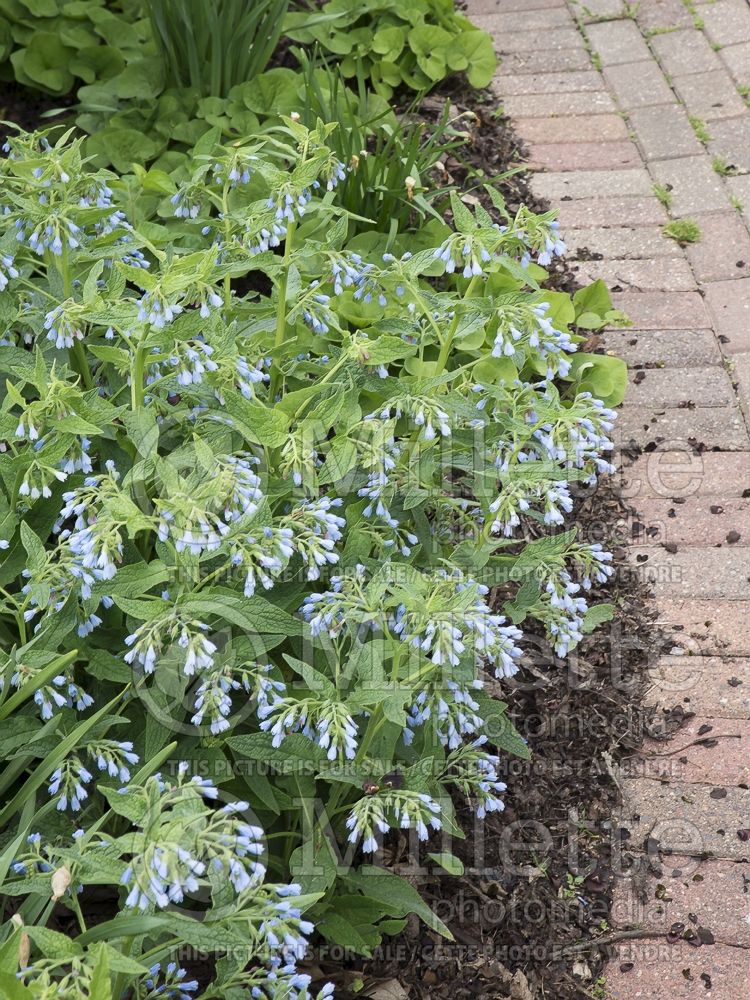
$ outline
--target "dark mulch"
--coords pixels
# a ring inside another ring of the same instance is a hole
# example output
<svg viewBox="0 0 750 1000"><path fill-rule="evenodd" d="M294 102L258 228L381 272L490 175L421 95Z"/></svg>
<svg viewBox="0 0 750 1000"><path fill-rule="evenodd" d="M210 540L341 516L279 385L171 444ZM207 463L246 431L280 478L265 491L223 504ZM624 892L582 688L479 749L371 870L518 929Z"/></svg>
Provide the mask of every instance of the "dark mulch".
<svg viewBox="0 0 750 1000"><path fill-rule="evenodd" d="M15 82L0 81L0 121L12 122L29 131L39 128L45 128L63 119L64 115L49 116L51 112L61 109L66 110L74 104L73 95L60 96L48 95L22 86ZM4 138L9 130L0 123L0 141Z"/></svg>

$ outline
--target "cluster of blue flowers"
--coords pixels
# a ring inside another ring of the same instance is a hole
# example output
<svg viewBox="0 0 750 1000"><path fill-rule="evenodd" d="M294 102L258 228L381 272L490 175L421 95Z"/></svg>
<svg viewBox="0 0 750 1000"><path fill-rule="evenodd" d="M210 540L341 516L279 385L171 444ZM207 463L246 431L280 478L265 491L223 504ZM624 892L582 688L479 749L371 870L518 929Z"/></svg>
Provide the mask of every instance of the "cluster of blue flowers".
<svg viewBox="0 0 750 1000"><path fill-rule="evenodd" d="M74 811L80 810L84 800L88 798L87 786L92 782L93 776L77 754L73 754L64 760L51 776L47 792L52 796L59 796L57 804L58 810L66 810L69 806ZM138 763L139 757L133 750L133 743L129 741L97 740L88 746L88 752L99 770L124 782L131 780L129 766Z"/></svg>
<svg viewBox="0 0 750 1000"><path fill-rule="evenodd" d="M362 849L366 853L375 853L379 847L379 839L393 827L404 830L414 829L420 841L427 840L431 831L442 829L441 805L425 793L402 789L390 789L378 794L367 795L356 802L346 820L349 843L355 843L363 837Z"/></svg>
<svg viewBox="0 0 750 1000"><path fill-rule="evenodd" d="M498 326L492 351L492 357L527 358L537 356L548 361L547 379L551 379L557 374L564 377L569 373L571 365L570 355L578 349L569 333L557 329L547 315L550 307L548 302L530 303L525 302L504 305L498 309Z"/></svg>
<svg viewBox="0 0 750 1000"><path fill-rule="evenodd" d="M554 219L522 210L504 226L453 201L453 231L412 252L370 254L323 214L348 170L314 138L301 143L297 161L273 141L202 156L192 177L168 198L181 239L164 252L139 236L118 204L120 186L71 166L66 150L35 142L32 178L15 182L24 195L0 207L0 225L10 233L0 256L0 292L18 296L18 319L1 343L35 350L36 368L11 401L18 520L40 499L54 497L52 544L19 534L29 557L11 614L27 643L26 623L77 626L81 658L53 673L43 659L17 660L10 684L18 691L33 684L35 707L44 722L60 717L64 730L94 703L74 673L91 650L103 651L102 676L126 677L139 692L179 690L179 728L212 749L237 727L276 760L306 741L319 778L356 774L354 783L332 780L331 815L344 817L347 840L372 855L392 830L410 831L420 843L451 822L446 796L451 788L468 797L480 819L504 808L500 760L486 748L488 691L517 674L523 658L518 606L501 615L487 586L463 570L470 538L487 557L522 552L524 529L563 526L573 508L570 480L591 483L611 470L613 409L590 392L563 387L581 338L568 333L541 292L526 293L518 263L548 266L566 250ZM299 885L268 885L265 834L245 801L222 802L218 785L181 765L176 776L130 777L138 758L133 741L107 739L95 728L50 773L47 789L64 821L83 828L95 794L132 824L128 838L90 831L61 846L32 834L12 870L19 877L50 870L50 859L103 850L120 871L124 906L144 914L180 906L210 917L219 884L232 927L242 929L256 957L231 983L246 996L309 998L310 977L297 970L314 925L304 918ZM555 654L565 656L586 632L589 592L612 575L612 557L599 545L580 545L563 533L534 568L540 584L527 611L543 623ZM161 963L133 981L133 997L190 1000L199 987L177 963ZM378 746L389 741L401 765L436 746L435 774L398 783L367 781ZM40 295L25 288L45 269L54 277ZM264 275L251 294L239 291L248 274ZM136 592L145 561L155 582ZM31 154L9 141L9 157Z"/></svg>

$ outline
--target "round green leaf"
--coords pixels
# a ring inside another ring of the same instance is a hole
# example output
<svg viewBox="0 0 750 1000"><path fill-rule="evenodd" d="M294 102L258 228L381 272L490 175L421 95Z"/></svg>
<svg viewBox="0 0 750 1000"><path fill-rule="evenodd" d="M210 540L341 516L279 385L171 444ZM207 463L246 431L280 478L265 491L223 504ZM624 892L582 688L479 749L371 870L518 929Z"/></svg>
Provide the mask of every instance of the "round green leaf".
<svg viewBox="0 0 750 1000"><path fill-rule="evenodd" d="M292 69L277 67L263 73L242 86L242 99L247 109L258 114L288 115L298 105L297 88L299 81L298 76Z"/></svg>
<svg viewBox="0 0 750 1000"><path fill-rule="evenodd" d="M492 39L486 32L479 30L462 32L454 42L467 57L468 63L467 78L472 87L481 88L488 86L494 75L497 65L497 57L494 50Z"/></svg>
<svg viewBox="0 0 750 1000"><path fill-rule="evenodd" d="M76 57L72 59L69 65L70 72L79 77L89 84L93 84L97 81L110 79L122 71L125 67L125 61L118 49L105 45L97 45L82 47Z"/></svg>
<svg viewBox="0 0 750 1000"><path fill-rule="evenodd" d="M0 61L5 61L9 56L13 49L13 40L10 25L5 18L0 17Z"/></svg>
<svg viewBox="0 0 750 1000"><path fill-rule="evenodd" d="M39 32L34 34L27 48L15 53L11 57L20 82L26 82L55 94L64 94L71 90L74 84L74 77L67 67L75 51L65 46L56 35L50 32Z"/></svg>
<svg viewBox="0 0 750 1000"><path fill-rule="evenodd" d="M401 52L406 41L406 29L399 27L389 27L381 29L374 34L372 41L372 49L389 61L394 62Z"/></svg>
<svg viewBox="0 0 750 1000"><path fill-rule="evenodd" d="M88 154L97 156L103 161L111 163L118 171L127 172L133 163L144 163L155 158L161 146L148 136L138 130L122 128L105 128L89 138L86 146Z"/></svg>

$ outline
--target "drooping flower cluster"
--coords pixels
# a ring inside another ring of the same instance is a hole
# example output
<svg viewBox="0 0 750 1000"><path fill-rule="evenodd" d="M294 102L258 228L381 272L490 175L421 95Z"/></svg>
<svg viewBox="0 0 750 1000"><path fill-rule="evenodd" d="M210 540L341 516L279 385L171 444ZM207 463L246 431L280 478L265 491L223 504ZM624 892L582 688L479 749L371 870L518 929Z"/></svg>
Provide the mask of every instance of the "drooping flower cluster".
<svg viewBox="0 0 750 1000"><path fill-rule="evenodd" d="M517 672L521 650L516 644L522 637L520 630L506 623L504 616L492 613L484 599L488 593L487 587L463 576L458 570L453 575L442 572L427 580L424 606L410 607L400 603L396 609L390 630L419 650L437 666L449 665L455 667L466 653L477 662L484 658L493 667L497 676L509 677Z"/></svg>
<svg viewBox="0 0 750 1000"><path fill-rule="evenodd" d="M182 670L188 677L212 667L217 646L206 634L209 630L209 625L171 606L164 602L162 614L157 612L155 618L142 624L124 640L128 649L123 658L129 664L138 663L147 675L153 672L159 659L168 651L178 656L182 663Z"/></svg>
<svg viewBox="0 0 750 1000"><path fill-rule="evenodd" d="M378 850L378 834L386 834L393 826L403 830L414 829L420 841L427 840L431 830L439 830L442 825L440 804L424 793L405 790L379 790L358 800L346 820L346 826L349 831L349 843L355 843L363 837L362 849L366 853L373 853Z"/></svg>
<svg viewBox="0 0 750 1000"><path fill-rule="evenodd" d="M487 737L483 735L474 739L471 743L455 749L446 760L446 773L453 784L468 798L475 801L477 817L483 819L487 813L501 811L505 808L501 796L507 787L498 777L499 757L481 749L487 743Z"/></svg>
<svg viewBox="0 0 750 1000"><path fill-rule="evenodd" d="M279 748L287 734L300 731L317 743L326 753L327 758L332 761L342 758L353 760L357 750L357 725L344 704L329 700L305 699L299 701L289 698L279 699L258 712L263 720L260 725L261 731L268 731L273 736L272 745Z"/></svg>
<svg viewBox="0 0 750 1000"><path fill-rule="evenodd" d="M79 811L88 796L88 787L93 780L93 775L83 763L78 754L74 753L64 759L51 776L47 792L52 796L58 796L57 809L62 811L69 807L74 811ZM130 781L129 765L137 764L140 758L133 751L133 743L129 741L118 742L113 740L102 739L91 742L86 748L89 756L99 770L122 781Z"/></svg>
<svg viewBox="0 0 750 1000"><path fill-rule="evenodd" d="M264 880L266 870L260 859L264 852L262 830L241 817L250 808L246 802L231 802L214 811L207 803L218 799L218 790L210 780L188 775L188 764L181 764L174 783L169 783L156 774L141 789L146 802L142 816L137 822L144 830L139 851L133 853L120 881L129 889L125 905L145 911L152 907L163 908L172 903L182 902L186 894L197 893L205 883L209 868L226 878L236 894ZM120 790L123 796L132 795L136 789L126 786Z"/></svg>
<svg viewBox="0 0 750 1000"><path fill-rule="evenodd" d="M537 356L547 361L547 377L552 378L555 374L568 375L571 362L568 355L576 351L577 346L568 333L556 329L547 315L550 307L549 302L530 303L522 301L502 305L497 311L497 329L492 351L494 357L524 358Z"/></svg>
<svg viewBox="0 0 750 1000"><path fill-rule="evenodd" d="M56 824L18 850L13 878L39 877L64 868L71 901L93 871L120 884L124 906L142 913L157 911L155 941L177 906L200 913L215 936L248 945L247 961L220 963L225 992L307 999L311 979L296 968L312 931L310 885L336 892L338 838L371 855L391 831L411 831L420 843L454 822L448 792L468 797L480 818L503 809L502 763L487 742L494 693L521 669L523 617L539 619L556 654L566 655L590 628L589 593L612 575L612 557L599 545L584 545L563 528L573 509L572 483L592 483L610 470L617 380L598 355L586 355L572 320L578 306L538 289L539 270L565 251L555 220L520 209L513 219L495 200L496 213L452 199L448 225L434 218L416 240L363 234L352 243L351 214L336 203L348 172L325 142L330 125L308 130L293 117L266 137L203 150L173 178L153 177L165 197L138 202L138 186L84 169L78 142L13 139L0 166L0 293L10 305L0 347L6 390L0 551L3 557L2 627L11 640L0 674L26 706L19 738L42 715L41 755L76 731L81 739L44 771ZM127 986L136 1000L195 994L193 981L165 955ZM268 818L272 868L302 872L303 887L266 885L266 836L251 811ZM239 801L226 801L214 781L171 766L187 755L215 766ZM299 855L309 843L321 852L323 876L309 884ZM323 796L330 829L313 809L289 804L311 794ZM345 909L364 887L352 879L342 896ZM76 972L84 983L92 956L84 948ZM158 226L130 225L157 210ZM50 973L47 993L65 980Z"/></svg>
<svg viewBox="0 0 750 1000"><path fill-rule="evenodd" d="M253 516L263 498L260 480L254 469L259 460L251 455L215 456L211 476L202 476L199 482L192 482L184 489L158 502L158 539L163 542L171 539L177 552L187 552L195 556L214 551L220 547L224 538L230 534L233 523Z"/></svg>
<svg viewBox="0 0 750 1000"><path fill-rule="evenodd" d="M484 721L479 713L481 708L471 695L471 690L482 690L483 684L482 680L476 679L469 685L462 685L450 679L445 682L445 688L424 689L418 694L407 718L407 728L404 732L404 739L408 744L413 740L414 730L432 720L441 743L451 749L455 749L461 745L465 736L472 736L483 728Z"/></svg>
<svg viewBox="0 0 750 1000"><path fill-rule="evenodd" d="M254 702L259 718L265 718L281 700L286 688L285 683L271 675L271 666L255 663L236 668L231 664L216 664L201 673L201 679L195 695L194 705L195 711L191 719L192 725L201 726L208 720L210 732L214 735L230 729L229 717L233 707L233 693L243 691Z"/></svg>

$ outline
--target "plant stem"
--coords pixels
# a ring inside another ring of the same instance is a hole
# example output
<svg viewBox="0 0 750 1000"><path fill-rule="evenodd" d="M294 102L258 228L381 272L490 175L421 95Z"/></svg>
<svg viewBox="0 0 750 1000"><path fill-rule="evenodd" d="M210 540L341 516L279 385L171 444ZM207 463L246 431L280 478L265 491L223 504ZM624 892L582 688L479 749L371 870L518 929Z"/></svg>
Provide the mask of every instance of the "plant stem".
<svg viewBox="0 0 750 1000"><path fill-rule="evenodd" d="M316 385L319 386L330 381L333 377L349 358L349 354L342 348L342 354L332 367L326 373L321 379L317 380ZM312 396L302 401L302 402L293 415L292 421L297 421L310 403L314 401Z"/></svg>
<svg viewBox="0 0 750 1000"><path fill-rule="evenodd" d="M71 900L81 932L86 933L88 929L85 922L79 901L75 892L72 892Z"/></svg>
<svg viewBox="0 0 750 1000"><path fill-rule="evenodd" d="M229 181L225 180L222 193L222 217L224 224L224 244L228 247L230 239L231 224L228 216L229 210L228 202L229 192ZM224 304L227 309L229 307L231 296L231 278L228 273L224 279Z"/></svg>
<svg viewBox="0 0 750 1000"><path fill-rule="evenodd" d="M77 339L69 350L69 360L72 368L81 378L86 389L93 389L93 382L82 342ZM62 253L58 262L58 269L62 279L63 287L63 301L71 297L72 285L70 272L69 249L64 243Z"/></svg>
<svg viewBox="0 0 750 1000"><path fill-rule="evenodd" d="M131 377L131 400L133 408L137 409L143 406L144 400L144 377L146 353L143 347L139 346L135 351L134 365Z"/></svg>
<svg viewBox="0 0 750 1000"><path fill-rule="evenodd" d="M292 252L295 223L290 222L287 228L283 259L283 270L277 286L276 326L275 331L274 348L276 352L284 343L286 331L286 298L288 283L289 268ZM277 358L274 358L272 374L269 391L269 397L272 404L276 396L280 375Z"/></svg>
<svg viewBox="0 0 750 1000"><path fill-rule="evenodd" d="M436 375L440 374L444 371L449 358L459 321L459 315L457 314L445 339L442 344L437 363ZM482 276L473 276L462 299L466 300L471 297L481 277Z"/></svg>
<svg viewBox="0 0 750 1000"><path fill-rule="evenodd" d="M82 341L76 339L73 346L70 350L69 355L72 367L81 377L87 390L94 387L85 352Z"/></svg>

